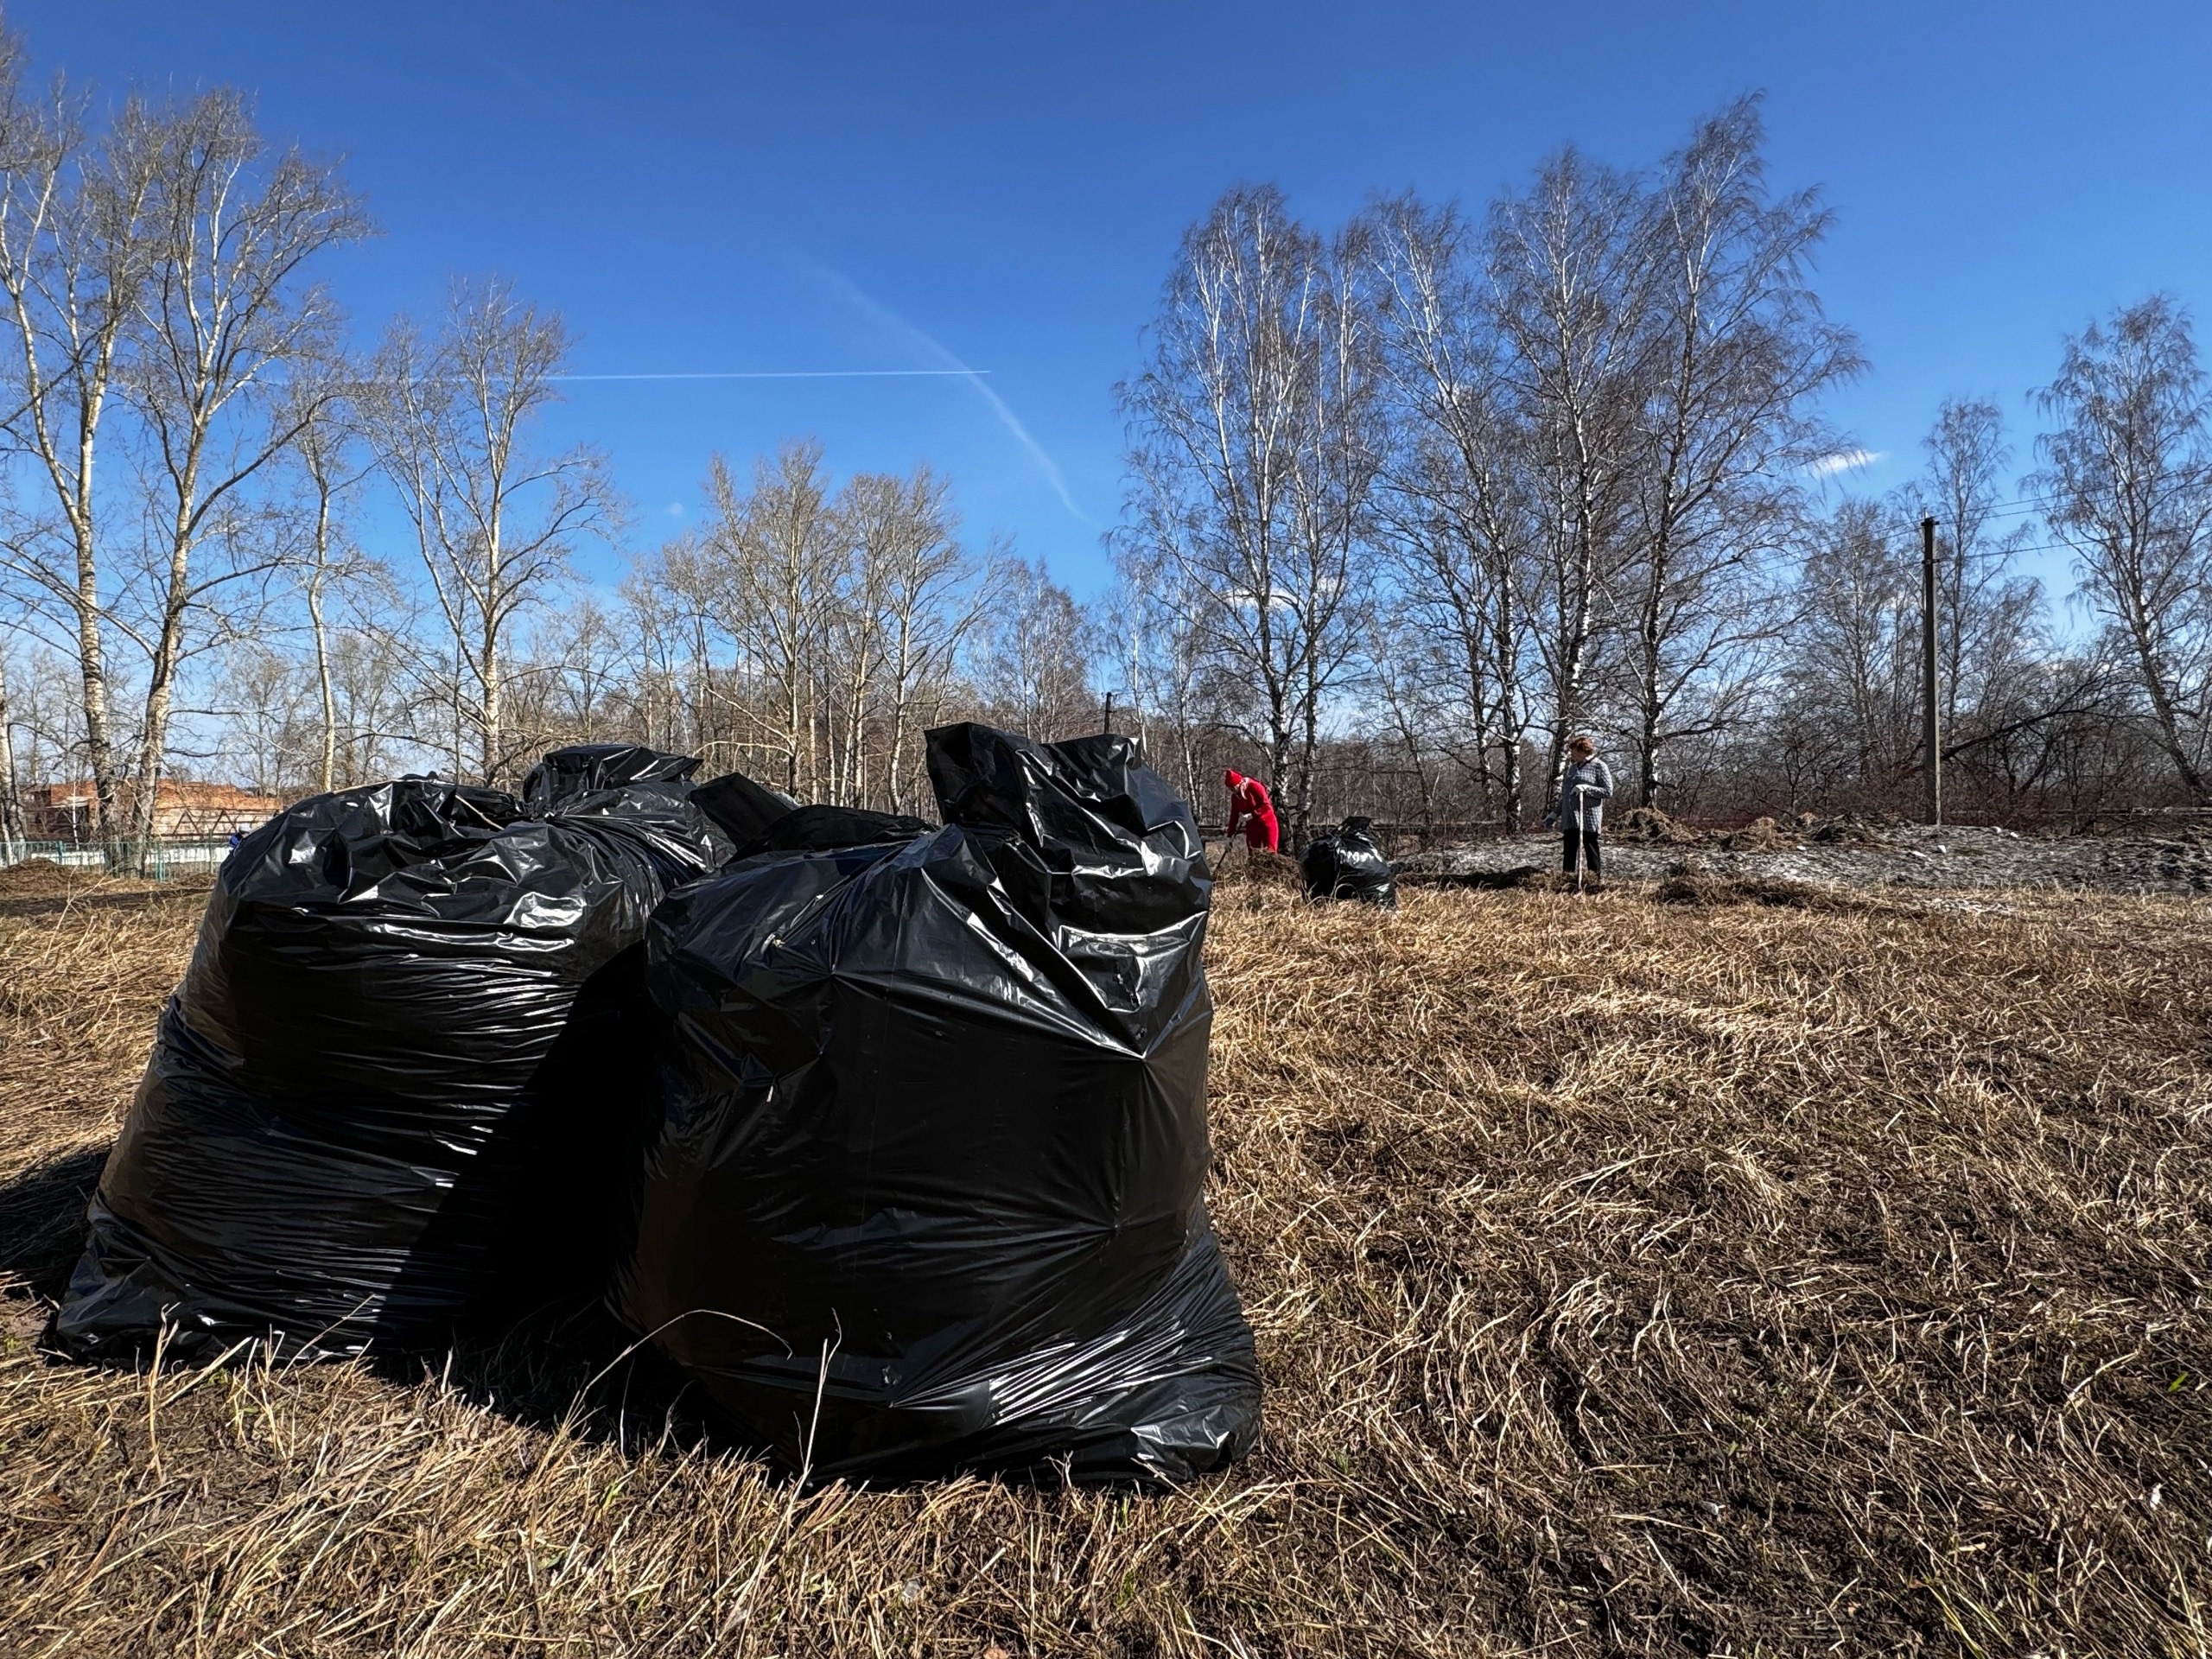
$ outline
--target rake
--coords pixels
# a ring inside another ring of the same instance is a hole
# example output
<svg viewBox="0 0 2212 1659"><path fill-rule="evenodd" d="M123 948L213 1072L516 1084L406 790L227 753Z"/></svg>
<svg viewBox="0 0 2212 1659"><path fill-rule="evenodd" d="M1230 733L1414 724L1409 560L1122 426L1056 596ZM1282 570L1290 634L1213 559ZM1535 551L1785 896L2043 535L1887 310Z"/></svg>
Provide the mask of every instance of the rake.
<svg viewBox="0 0 2212 1659"><path fill-rule="evenodd" d="M1586 797L1591 791L1591 785L1574 785L1572 823L1574 864L1575 890L1579 895L1585 891L1586 864L1585 818Z"/></svg>

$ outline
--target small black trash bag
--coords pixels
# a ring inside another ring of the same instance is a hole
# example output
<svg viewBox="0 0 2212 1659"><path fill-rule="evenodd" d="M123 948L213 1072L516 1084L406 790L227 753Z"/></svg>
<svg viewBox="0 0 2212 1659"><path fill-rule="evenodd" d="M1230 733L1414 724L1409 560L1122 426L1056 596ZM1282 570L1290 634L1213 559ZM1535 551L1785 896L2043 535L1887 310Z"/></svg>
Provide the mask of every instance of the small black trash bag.
<svg viewBox="0 0 2212 1659"><path fill-rule="evenodd" d="M630 744L601 743L571 746L546 753L524 778L521 795L523 807L533 815L556 808L582 796L639 784L653 783L683 785L701 764L698 759Z"/></svg>
<svg viewBox="0 0 2212 1659"><path fill-rule="evenodd" d="M819 1477L895 1478L1062 1468L1076 1479L1185 1478L1239 1458L1255 1440L1260 1391L1251 1338L1200 1202L1209 1155L1204 1095L1211 1007L1201 962L1211 880L1190 810L1119 736L1046 745L965 724L930 733L928 760L946 826L887 841L855 822L855 845L760 853L671 898L652 925L647 974L664 1028L663 1118L647 1151L637 1249L616 1270L610 1300L760 1446Z"/></svg>
<svg viewBox="0 0 2212 1659"><path fill-rule="evenodd" d="M532 777L533 807L500 791L411 779L319 796L281 813L230 854L210 898L191 965L162 1015L152 1056L90 1210L91 1237L54 1325L57 1338L80 1357L119 1358L149 1349L164 1323L181 1358L254 1337L305 1357L442 1343L460 1319L527 1298L603 1284L624 1177L652 1100L652 1020L642 982L644 927L668 887L710 869L728 846L685 798L688 757L652 755L653 772L610 785L575 750L556 752Z"/></svg>
<svg viewBox="0 0 2212 1659"><path fill-rule="evenodd" d="M1314 898L1352 899L1387 909L1395 909L1397 899L1391 867L1367 817L1347 817L1338 830L1310 843L1300 861L1308 895Z"/></svg>
<svg viewBox="0 0 2212 1659"><path fill-rule="evenodd" d="M733 857L745 858L764 851L828 850L875 842L908 840L934 827L918 817L830 804L800 804L791 797L733 772L691 791L690 798L720 827L734 845Z"/></svg>

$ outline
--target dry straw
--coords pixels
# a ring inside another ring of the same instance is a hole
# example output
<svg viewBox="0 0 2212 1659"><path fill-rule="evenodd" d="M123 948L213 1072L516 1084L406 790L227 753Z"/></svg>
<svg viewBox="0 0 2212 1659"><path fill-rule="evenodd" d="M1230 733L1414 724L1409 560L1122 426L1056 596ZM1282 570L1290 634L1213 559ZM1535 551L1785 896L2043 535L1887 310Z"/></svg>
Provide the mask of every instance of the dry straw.
<svg viewBox="0 0 2212 1659"><path fill-rule="evenodd" d="M275 1369L251 1357L149 1377L60 1364L34 1345L88 1184L189 940L190 904L0 909L0 1221L14 1285L0 1394L0 1649L19 1654L584 1655L1812 1653L2164 1655L2207 1651L2212 1426L2200 1370L2212 1362L2203 1268L2212 1230L2212 916L2187 901L2019 897L1946 912L1652 901L1648 893L1412 893L1395 916L1256 888L1225 894L1216 931L1215 1211L1255 1319L1271 1390L1264 1451L1229 1477L1165 1497L1025 1489L973 1481L883 1492L793 1490L721 1446L631 1368L573 1397L620 1344L585 1316L429 1364Z"/></svg>

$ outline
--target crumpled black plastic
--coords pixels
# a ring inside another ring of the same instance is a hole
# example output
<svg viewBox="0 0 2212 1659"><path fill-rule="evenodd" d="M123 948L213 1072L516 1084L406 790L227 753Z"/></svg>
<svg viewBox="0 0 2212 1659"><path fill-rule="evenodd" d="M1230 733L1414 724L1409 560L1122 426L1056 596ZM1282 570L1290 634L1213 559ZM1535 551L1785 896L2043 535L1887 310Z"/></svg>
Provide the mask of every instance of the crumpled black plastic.
<svg viewBox="0 0 2212 1659"><path fill-rule="evenodd" d="M774 824L798 809L800 804L791 795L759 783L739 772L733 772L692 789L688 798L722 830L737 849L752 850Z"/></svg>
<svg viewBox="0 0 2212 1659"><path fill-rule="evenodd" d="M1300 859L1307 894L1313 898L1351 899L1388 909L1396 908L1397 898L1392 869L1368 817L1348 817L1338 830L1313 841Z"/></svg>
<svg viewBox="0 0 2212 1659"><path fill-rule="evenodd" d="M575 745L549 752L525 776L520 792L523 807L532 813L549 810L588 794L649 782L683 784L701 765L699 758L659 751L640 745L612 742Z"/></svg>
<svg viewBox="0 0 2212 1659"><path fill-rule="evenodd" d="M665 1019L662 1119L648 1144L636 1252L616 1268L610 1304L688 1373L750 1440L815 1478L912 1478L962 1471L1058 1471L1076 1480L1185 1478L1241 1457L1256 1436L1260 1389L1252 1342L1200 1200L1209 1156L1204 1094L1211 1005L1201 963L1211 880L1191 811L1119 736L1046 745L968 724L931 732L928 763L946 826L890 842L757 854L671 897L650 930L648 983Z"/></svg>
<svg viewBox="0 0 2212 1659"><path fill-rule="evenodd" d="M82 1357L122 1357L149 1350L165 1323L180 1358L262 1338L283 1354L313 1357L443 1343L461 1319L530 1297L603 1283L641 1107L650 1108L652 1018L641 981L645 925L668 888L717 864L728 843L686 799L691 758L595 745L553 753L531 777L531 807L500 791L410 778L315 798L282 812L231 853L210 897L192 963L162 1015L152 1056L90 1210L91 1237L54 1325L56 1338Z"/></svg>
<svg viewBox="0 0 2212 1659"><path fill-rule="evenodd" d="M765 851L810 851L910 839L935 827L919 817L824 804L800 805L779 791L767 791L737 774L731 774L692 791L690 798L713 818L734 842L733 858L744 858Z"/></svg>

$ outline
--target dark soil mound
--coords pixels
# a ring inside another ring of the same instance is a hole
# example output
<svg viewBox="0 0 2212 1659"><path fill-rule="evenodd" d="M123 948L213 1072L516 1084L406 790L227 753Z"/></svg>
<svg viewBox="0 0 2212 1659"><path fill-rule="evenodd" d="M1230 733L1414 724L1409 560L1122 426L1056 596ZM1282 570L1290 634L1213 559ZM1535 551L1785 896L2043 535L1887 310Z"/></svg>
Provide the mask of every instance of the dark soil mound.
<svg viewBox="0 0 2212 1659"><path fill-rule="evenodd" d="M1796 839L1794 832L1782 829L1771 817L1760 817L1744 828L1723 836L1719 843L1725 850L1761 852L1782 850L1796 844Z"/></svg>
<svg viewBox="0 0 2212 1659"><path fill-rule="evenodd" d="M70 871L53 859L32 858L0 870L0 897L42 897L66 893L91 879L88 874Z"/></svg>
<svg viewBox="0 0 2212 1659"><path fill-rule="evenodd" d="M1891 908L1853 893L1796 880L1764 877L1724 877L1686 870L1671 874L1656 886L1652 895L1659 903L1701 907L1757 905L1815 911L1853 912Z"/></svg>
<svg viewBox="0 0 2212 1659"><path fill-rule="evenodd" d="M1245 856L1236 861L1230 873L1255 885L1302 893L1304 885L1302 872L1298 861L1285 855L1248 849Z"/></svg>
<svg viewBox="0 0 2212 1659"><path fill-rule="evenodd" d="M1490 891L1516 890L1557 891L1566 883L1558 873L1533 864L1524 864L1503 870L1408 871L1400 873L1396 879L1400 886Z"/></svg>
<svg viewBox="0 0 2212 1659"><path fill-rule="evenodd" d="M1676 820L1658 809L1652 807L1638 806L1618 817L1611 831L1617 840L1669 845L1702 846L1710 839L1706 833Z"/></svg>
<svg viewBox="0 0 2212 1659"><path fill-rule="evenodd" d="M1870 824L1854 816L1847 816L1824 821L1815 820L1806 830L1806 839L1819 843L1833 845L1877 845L1879 839Z"/></svg>

